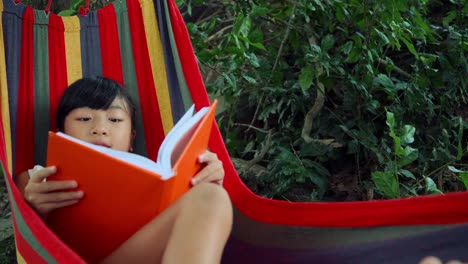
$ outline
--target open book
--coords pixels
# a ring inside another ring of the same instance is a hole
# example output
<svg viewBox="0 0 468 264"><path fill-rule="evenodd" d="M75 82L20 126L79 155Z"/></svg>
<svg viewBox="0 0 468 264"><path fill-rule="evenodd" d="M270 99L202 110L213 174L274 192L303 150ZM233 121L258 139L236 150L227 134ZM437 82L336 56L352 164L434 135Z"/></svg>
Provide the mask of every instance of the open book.
<svg viewBox="0 0 468 264"><path fill-rule="evenodd" d="M217 100L210 107L204 107L194 114L194 106L190 108L167 135L160 147L156 162L139 155L95 145L74 138L62 133L49 132L47 159L47 166L57 166L57 173L48 177L48 181L53 180L77 180L78 188L84 192L84 196L78 204L55 210L48 215L47 222L51 229L69 246L88 261L97 262L114 250L140 228L156 216L178 198L191 188L191 178L199 171L202 165L198 161L198 156L206 150L213 123Z"/></svg>

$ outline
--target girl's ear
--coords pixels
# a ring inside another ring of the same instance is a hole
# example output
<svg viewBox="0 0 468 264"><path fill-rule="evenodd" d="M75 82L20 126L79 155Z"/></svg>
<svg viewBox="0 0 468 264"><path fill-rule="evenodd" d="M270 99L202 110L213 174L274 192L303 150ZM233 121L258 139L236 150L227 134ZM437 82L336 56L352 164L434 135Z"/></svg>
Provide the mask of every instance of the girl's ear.
<svg viewBox="0 0 468 264"><path fill-rule="evenodd" d="M134 142L136 135L136 130L133 129L131 133L130 144L129 152L133 152L133 148Z"/></svg>

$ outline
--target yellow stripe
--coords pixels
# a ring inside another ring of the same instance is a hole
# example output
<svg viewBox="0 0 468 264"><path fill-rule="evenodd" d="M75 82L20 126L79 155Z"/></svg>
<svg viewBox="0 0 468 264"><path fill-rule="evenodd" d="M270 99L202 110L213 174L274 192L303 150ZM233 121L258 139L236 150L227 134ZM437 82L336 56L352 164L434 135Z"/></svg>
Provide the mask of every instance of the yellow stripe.
<svg viewBox="0 0 468 264"><path fill-rule="evenodd" d="M3 128L4 132L7 157L8 166L8 170L12 173L12 152L11 133L10 124L9 107L8 92L6 71L5 52L3 34L3 30L2 19L0 19L0 57L1 55L0 62L0 99L2 115ZM0 8L3 12L3 3L0 3Z"/></svg>
<svg viewBox="0 0 468 264"><path fill-rule="evenodd" d="M27 263L21 254L18 250L17 248L16 253L17 258L16 260L18 264L25 264Z"/></svg>
<svg viewBox="0 0 468 264"><path fill-rule="evenodd" d="M0 1L0 12L4 11L3 10L3 1Z"/></svg>
<svg viewBox="0 0 468 264"><path fill-rule="evenodd" d="M69 85L82 77L81 51L80 38L80 22L78 16L72 16L70 17L62 17L64 25L65 31L64 35L67 72L67 80Z"/></svg>
<svg viewBox="0 0 468 264"><path fill-rule="evenodd" d="M152 71L158 99L159 107L165 134L167 134L172 127L174 122L172 117L172 113L165 66L163 49L156 17L154 5L152 0L140 0L140 3L142 10L144 25Z"/></svg>

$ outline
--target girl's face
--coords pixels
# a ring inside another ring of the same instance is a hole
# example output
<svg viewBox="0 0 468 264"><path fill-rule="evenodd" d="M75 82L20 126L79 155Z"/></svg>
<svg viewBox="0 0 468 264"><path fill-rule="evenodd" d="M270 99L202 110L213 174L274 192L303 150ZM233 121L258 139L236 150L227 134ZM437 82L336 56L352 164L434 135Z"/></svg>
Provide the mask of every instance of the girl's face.
<svg viewBox="0 0 468 264"><path fill-rule="evenodd" d="M117 97L112 103L110 107L106 110L98 110L85 107L77 108L73 110L66 116L64 124L64 133L79 139L93 144L100 145L114 149L124 151L131 151L132 142L134 137L134 133L132 130L132 122L131 117L128 111L127 103L124 99Z"/></svg>

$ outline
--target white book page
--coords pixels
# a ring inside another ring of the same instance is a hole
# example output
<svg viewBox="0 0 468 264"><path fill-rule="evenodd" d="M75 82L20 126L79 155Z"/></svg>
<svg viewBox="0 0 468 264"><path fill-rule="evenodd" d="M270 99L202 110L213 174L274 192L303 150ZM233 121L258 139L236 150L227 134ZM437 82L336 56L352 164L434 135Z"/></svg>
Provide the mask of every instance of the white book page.
<svg viewBox="0 0 468 264"><path fill-rule="evenodd" d="M209 107L204 107L192 116L188 118L184 117L180 119L171 131L169 132L159 150L158 157L158 163L162 168L165 171L169 170L172 171L172 162L177 160L186 145L190 139L194 131L198 127L199 121L205 116L209 109Z"/></svg>
<svg viewBox="0 0 468 264"><path fill-rule="evenodd" d="M168 149L167 145L169 144L169 140L167 139L172 137L171 135L175 133L174 131L178 129L178 127L182 126L182 124L188 121L194 115L195 107L193 104L189 109L179 120L174 126L168 133L161 144L161 145L158 152L157 161L159 164L163 163L163 159L161 154L163 151L163 149ZM167 168L167 163L166 166Z"/></svg>
<svg viewBox="0 0 468 264"><path fill-rule="evenodd" d="M70 136L61 132L58 132L57 135L65 138L69 140L86 146L90 148L110 156L122 161L135 165L144 169L158 173L160 175L171 173L171 171L167 172L162 169L161 166L152 160L140 155L129 152L117 150L109 148L103 146L95 145L79 139Z"/></svg>

